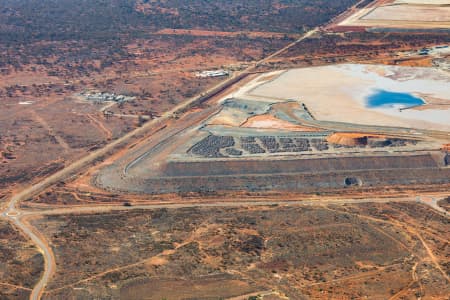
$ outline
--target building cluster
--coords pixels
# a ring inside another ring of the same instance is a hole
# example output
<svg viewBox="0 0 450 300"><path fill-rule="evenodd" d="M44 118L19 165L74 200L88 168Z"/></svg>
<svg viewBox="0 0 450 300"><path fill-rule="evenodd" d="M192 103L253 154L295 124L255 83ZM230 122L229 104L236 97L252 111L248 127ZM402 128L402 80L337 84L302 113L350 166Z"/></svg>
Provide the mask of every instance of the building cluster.
<svg viewBox="0 0 450 300"><path fill-rule="evenodd" d="M201 78L216 77L229 76L230 74L230 72L226 70L221 69L219 70L209 70L200 72L196 72L195 75L196 77Z"/></svg>
<svg viewBox="0 0 450 300"><path fill-rule="evenodd" d="M113 102L122 103L135 100L135 97L130 96L120 95L114 93L98 92L83 92L79 94L87 100L96 103L109 102Z"/></svg>

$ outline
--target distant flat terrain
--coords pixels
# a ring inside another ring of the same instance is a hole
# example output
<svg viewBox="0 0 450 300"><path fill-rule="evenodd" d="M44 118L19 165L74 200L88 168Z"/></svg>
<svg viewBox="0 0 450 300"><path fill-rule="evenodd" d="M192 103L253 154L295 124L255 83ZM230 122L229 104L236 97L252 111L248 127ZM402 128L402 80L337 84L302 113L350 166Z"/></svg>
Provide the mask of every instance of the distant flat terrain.
<svg viewBox="0 0 450 300"><path fill-rule="evenodd" d="M341 22L339 26L358 26L374 28L387 28L410 29L446 29L450 28L450 9L448 1L418 1L396 1L390 4L386 4L380 1L381 5L377 5L361 9Z"/></svg>

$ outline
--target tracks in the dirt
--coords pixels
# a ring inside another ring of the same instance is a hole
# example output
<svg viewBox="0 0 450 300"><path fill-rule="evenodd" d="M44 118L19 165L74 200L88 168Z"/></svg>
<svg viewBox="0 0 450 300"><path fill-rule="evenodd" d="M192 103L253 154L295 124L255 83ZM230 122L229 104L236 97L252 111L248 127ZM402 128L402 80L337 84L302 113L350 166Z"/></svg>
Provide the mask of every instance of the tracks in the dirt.
<svg viewBox="0 0 450 300"><path fill-rule="evenodd" d="M285 201L268 200L266 201L231 201L200 203L188 203L166 204L155 204L139 205L128 207L121 205L87 206L67 208L58 208L44 209L33 211L22 211L19 217L24 218L28 218L52 215L59 215L91 213L104 213L116 211L128 211L148 209L154 209L169 208L174 209L200 207L235 207L258 206L271 206L275 205L296 206L302 205L307 206L320 206L332 204L352 204L374 202L381 203L385 203L393 201L402 202L415 202L414 198L409 197L407 198L391 198L369 199L335 199L311 200ZM131 264L110 269L68 285L51 290L55 291L71 287L77 284L89 281L100 277L114 271L122 270L139 265L146 262L152 258L148 258ZM44 252L45 256L49 257L48 261L54 260L53 253ZM50 250L46 243L40 245L40 248ZM49 270L54 271L54 266L48 265ZM32 230L30 234L34 234Z"/></svg>
<svg viewBox="0 0 450 300"><path fill-rule="evenodd" d="M389 224L400 229L406 230L410 234L416 237L421 243L427 254L429 258L436 268L447 282L450 283L450 278L442 267L438 258L436 257L428 244L421 235L420 231L415 228L415 226L412 226L406 222L402 222L390 218L386 220L377 218L370 216L358 214L347 212L358 217L375 222ZM334 211L341 212L345 211L336 210ZM438 213L442 213L439 210Z"/></svg>
<svg viewBox="0 0 450 300"><path fill-rule="evenodd" d="M113 135L110 129L106 128L103 123L99 121L96 117L90 114L87 114L87 118L89 118L92 122L100 131L104 133L106 140L108 140L108 141L112 139Z"/></svg>
<svg viewBox="0 0 450 300"><path fill-rule="evenodd" d="M0 281L0 286L5 286L11 288L20 290L24 290L31 291L31 290L32 289L21 286L7 283L1 282Z"/></svg>
<svg viewBox="0 0 450 300"><path fill-rule="evenodd" d="M277 205L296 206L300 205L311 206L321 206L333 204L342 204L375 203L400 202L416 202L415 197L408 197L404 198L388 198L356 199L335 199L331 198L327 199L307 200L276 201L272 200L256 201L221 201L202 203L185 203L155 204L139 205L128 207L121 205L86 206L67 208L59 208L43 209L32 211L21 211L15 210L14 212L4 213L9 218L28 236L31 238L41 251L45 258L45 262L46 266L44 275L33 290L30 299L40 299L41 296L48 281L55 270L55 260L51 249L43 237L25 220L29 218L50 215L90 213L104 213L114 211L153 209L168 208L175 209L179 208L200 207L234 207L257 206L270 206ZM438 261L421 236L419 238L426 249L434 264L443 272ZM388 222L377 218L367 217L369 219L376 222ZM131 265L137 265L142 262L138 262ZM418 232L414 235L418 236ZM399 224L394 225L399 227Z"/></svg>
<svg viewBox="0 0 450 300"><path fill-rule="evenodd" d="M373 203L404 202L415 203L415 197L406 197L404 198L384 198L362 199L335 199L331 198L327 199L287 201L277 201L273 200L259 201L231 201L200 203L187 203L155 204L139 205L128 207L122 205L86 206L67 208L52 208L33 211L24 211L21 216L25 218L52 215L57 215L99 213L105 213L117 211L126 211L168 208L172 209L202 207L237 207L260 206L272 206L276 205L291 206L314 206L325 207L330 210L341 213L349 213L347 211L326 207L332 204L337 205L350 204ZM92 280L97 279L114 271L119 271L138 266L154 258L150 257L133 263L112 268L70 284L50 290L49 292L56 291L72 287ZM386 266L381 268L367 273L354 275L337 279L330 282L324 282L324 284L335 283L355 279L360 279L381 272L389 266ZM358 214L356 217L366 219L375 223L379 222L389 224L399 228L406 226L392 220L386 220ZM434 257L433 263L439 267L439 262L427 246L425 241L419 237L423 245L427 251L429 257ZM410 251L407 246L400 242L396 241L394 237L381 230L384 235L398 243L400 247ZM415 267L412 271L412 275L414 282L418 281ZM407 231L418 237L419 233L410 231L410 226L407 226ZM192 235L183 243L180 246L191 241ZM156 257L164 256L166 254L162 253L155 256ZM318 282L318 284L311 284L311 286L323 284Z"/></svg>
<svg viewBox="0 0 450 300"><path fill-rule="evenodd" d="M31 113L35 120L47 131L50 136L54 138L57 143L63 148L65 152L68 152L71 148L63 138L59 135L55 131L47 122L47 121L42 118L36 111L31 111Z"/></svg>

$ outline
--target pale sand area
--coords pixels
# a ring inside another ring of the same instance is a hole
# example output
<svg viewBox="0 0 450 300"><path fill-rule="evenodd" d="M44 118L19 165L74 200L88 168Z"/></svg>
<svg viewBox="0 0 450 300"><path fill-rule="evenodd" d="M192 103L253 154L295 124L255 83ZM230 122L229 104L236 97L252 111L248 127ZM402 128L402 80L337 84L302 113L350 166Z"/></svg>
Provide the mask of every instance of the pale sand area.
<svg viewBox="0 0 450 300"><path fill-rule="evenodd" d="M450 1L448 0L397 0L393 3L398 4L414 4L431 5L446 5L450 4Z"/></svg>
<svg viewBox="0 0 450 300"><path fill-rule="evenodd" d="M262 83L269 82L276 79L281 75L287 71L285 70L279 70L275 71L272 71L261 75L252 80L244 86L237 91L225 96L218 101L223 102L230 98L242 98L247 99L252 90L257 87ZM283 102L287 99L277 99L271 98L259 97L258 101L263 102L272 103L279 102ZM250 96L250 100L252 100L251 98Z"/></svg>
<svg viewBox="0 0 450 300"><path fill-rule="evenodd" d="M298 69L293 69L281 74L277 79L261 84L247 93L255 99L262 96L265 100L269 97L289 99L298 99L305 104L316 119L320 120L360 124L450 131L450 110L448 106L442 109L412 110L404 110L400 112L398 108L390 107L373 109L366 107L367 97L372 94L378 89L400 93L410 93L417 96L424 95L450 103L450 78L448 73L432 68L420 68L374 65L343 64L339 65Z"/></svg>
<svg viewBox="0 0 450 300"><path fill-rule="evenodd" d="M339 25L344 26L360 26L375 27L398 28L420 28L424 29L439 28L450 28L450 7L446 6L439 6L440 2L435 5L431 5L432 1L419 1L416 3L406 4L386 5L373 8L364 8L359 10L341 22ZM448 1L444 4L450 4Z"/></svg>
<svg viewBox="0 0 450 300"><path fill-rule="evenodd" d="M239 127L242 123L246 121L248 117L248 114L244 111L237 109L229 108L228 108L221 110L218 114L210 118L206 123L206 124L213 125L219 125L230 126Z"/></svg>
<svg viewBox="0 0 450 300"><path fill-rule="evenodd" d="M361 18L363 20L374 20L397 21L406 21L439 22L446 22L450 21L450 7L429 6L411 5L394 5L390 6L385 6L379 7L373 10L368 14Z"/></svg>

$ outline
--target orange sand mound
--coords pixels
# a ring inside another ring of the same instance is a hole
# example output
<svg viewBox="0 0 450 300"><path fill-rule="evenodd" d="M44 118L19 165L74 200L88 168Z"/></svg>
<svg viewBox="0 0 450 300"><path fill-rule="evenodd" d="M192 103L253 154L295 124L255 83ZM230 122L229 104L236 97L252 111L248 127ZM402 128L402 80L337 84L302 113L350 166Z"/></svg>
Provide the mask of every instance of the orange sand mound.
<svg viewBox="0 0 450 300"><path fill-rule="evenodd" d="M380 135L376 135L370 134L370 135L362 133L335 133L327 137L327 141L330 143L335 144L346 145L350 146L363 145L367 144L367 139L370 138L387 138L384 136Z"/></svg>
<svg viewBox="0 0 450 300"><path fill-rule="evenodd" d="M294 131L320 131L319 129L315 128L297 125L291 123L277 118L271 115L259 115L250 118L239 127L251 128L272 129L280 129Z"/></svg>

